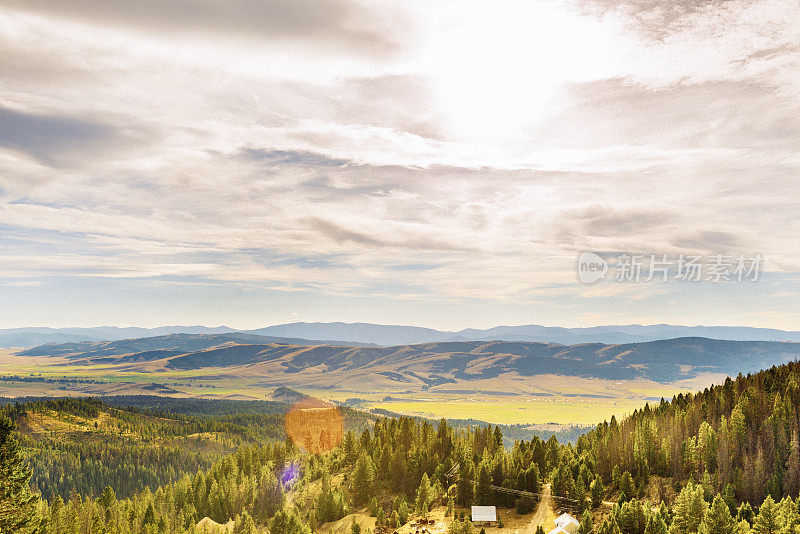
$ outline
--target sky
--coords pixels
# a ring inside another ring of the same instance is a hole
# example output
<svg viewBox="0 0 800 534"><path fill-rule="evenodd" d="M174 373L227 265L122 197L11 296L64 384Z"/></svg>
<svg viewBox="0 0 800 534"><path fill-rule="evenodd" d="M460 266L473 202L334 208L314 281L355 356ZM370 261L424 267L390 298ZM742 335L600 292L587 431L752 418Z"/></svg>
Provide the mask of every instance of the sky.
<svg viewBox="0 0 800 534"><path fill-rule="evenodd" d="M176 0L132 2L125 0L0 0L0 327L198 324L251 328L294 321L361 321L451 329L529 323L568 326L635 323L739 325L800 329L800 10L795 0L358 1L354 0ZM591 250L613 264L620 254L763 258L757 280L579 281L576 258Z"/></svg>

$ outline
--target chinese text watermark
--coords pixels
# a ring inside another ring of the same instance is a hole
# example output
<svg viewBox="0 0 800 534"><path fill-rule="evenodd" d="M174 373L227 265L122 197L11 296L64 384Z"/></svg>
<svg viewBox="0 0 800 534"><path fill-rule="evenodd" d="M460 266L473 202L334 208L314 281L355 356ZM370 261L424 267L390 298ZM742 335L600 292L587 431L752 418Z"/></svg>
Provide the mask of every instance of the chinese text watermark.
<svg viewBox="0 0 800 534"><path fill-rule="evenodd" d="M577 268L579 280L587 285L607 278L620 282L678 281L697 282L755 282L759 280L763 260L760 254L749 256L743 254L735 255L718 254L705 256L680 254L676 255L662 254L621 254L607 259L595 252L584 252L579 255Z"/></svg>

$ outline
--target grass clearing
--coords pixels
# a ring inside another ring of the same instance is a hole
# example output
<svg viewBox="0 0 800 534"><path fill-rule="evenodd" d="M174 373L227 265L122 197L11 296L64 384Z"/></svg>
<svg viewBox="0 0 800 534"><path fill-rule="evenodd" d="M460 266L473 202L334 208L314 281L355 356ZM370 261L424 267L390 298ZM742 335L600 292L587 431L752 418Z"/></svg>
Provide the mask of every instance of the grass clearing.
<svg viewBox="0 0 800 534"><path fill-rule="evenodd" d="M377 403L370 407L379 408L398 413L436 419L443 417L458 419L475 419L504 424L541 424L552 423L562 425L574 424L579 425L596 424L614 415L619 418L642 406L641 400L631 399L606 400L602 402L571 398L550 398L546 399L530 399L523 401L512 401L501 399L466 401L460 400L408 401Z"/></svg>

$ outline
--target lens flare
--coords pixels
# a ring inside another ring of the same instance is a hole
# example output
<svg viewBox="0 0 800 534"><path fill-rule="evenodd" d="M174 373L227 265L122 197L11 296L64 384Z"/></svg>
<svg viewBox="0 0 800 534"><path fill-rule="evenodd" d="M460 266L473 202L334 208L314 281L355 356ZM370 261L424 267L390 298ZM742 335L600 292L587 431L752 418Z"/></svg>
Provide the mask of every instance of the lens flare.
<svg viewBox="0 0 800 534"><path fill-rule="evenodd" d="M285 418L285 427L287 435L297 444L312 453L322 453L332 450L342 441L344 429L343 416L337 407L318 402L311 402L307 400L303 400L294 405Z"/></svg>

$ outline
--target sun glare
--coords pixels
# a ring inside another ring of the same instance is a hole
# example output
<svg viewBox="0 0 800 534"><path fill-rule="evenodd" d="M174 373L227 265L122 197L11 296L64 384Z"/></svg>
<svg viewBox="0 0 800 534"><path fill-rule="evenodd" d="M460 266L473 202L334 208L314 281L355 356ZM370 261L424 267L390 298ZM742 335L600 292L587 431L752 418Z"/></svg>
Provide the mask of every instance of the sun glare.
<svg viewBox="0 0 800 534"><path fill-rule="evenodd" d="M581 14L563 5L549 2L460 3L458 9L441 14L439 28L430 38L424 61L434 83L434 91L448 123L450 135L458 140L490 144L519 140L526 131L550 112L559 90L567 83L584 81L612 75L619 55L616 26L610 21Z"/></svg>

